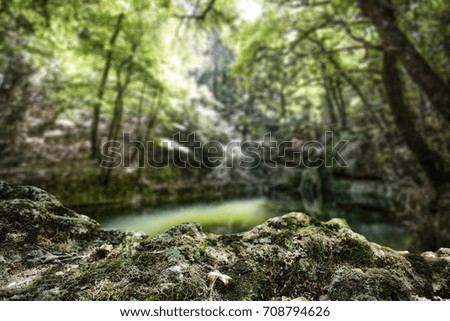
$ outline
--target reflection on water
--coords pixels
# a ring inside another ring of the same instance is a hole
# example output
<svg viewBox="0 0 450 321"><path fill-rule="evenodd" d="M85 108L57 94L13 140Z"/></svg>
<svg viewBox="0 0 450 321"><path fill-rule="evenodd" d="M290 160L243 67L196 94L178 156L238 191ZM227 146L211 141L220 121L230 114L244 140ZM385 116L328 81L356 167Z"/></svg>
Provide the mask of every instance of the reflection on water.
<svg viewBox="0 0 450 321"><path fill-rule="evenodd" d="M263 222L270 217L267 212L264 206L265 202L264 199L252 199L250 200L238 200L215 203L210 203L172 207L152 208L147 208L131 211L115 217L97 217L97 220L101 223L104 228L112 228L125 230L142 231L148 234L155 234L160 233L175 225L185 222L196 222L200 223L205 231L217 233L230 233L243 231Z"/></svg>
<svg viewBox="0 0 450 321"><path fill-rule="evenodd" d="M233 233L248 230L257 225L262 223L270 217L282 215L293 211L310 213L319 220L325 221L335 217L345 218L353 230L364 235L368 240L398 249L407 249L410 241L405 229L386 222L386 217L381 213L370 211L352 211L323 207L317 204L307 204L298 201L272 200L261 198L236 200L171 207L132 209L119 211L110 209L104 212L97 210L95 214L90 211L84 211L100 222L103 228L111 228L123 230L140 231L150 234L156 234L162 232L175 225L185 222L199 222L205 231L217 233Z"/></svg>

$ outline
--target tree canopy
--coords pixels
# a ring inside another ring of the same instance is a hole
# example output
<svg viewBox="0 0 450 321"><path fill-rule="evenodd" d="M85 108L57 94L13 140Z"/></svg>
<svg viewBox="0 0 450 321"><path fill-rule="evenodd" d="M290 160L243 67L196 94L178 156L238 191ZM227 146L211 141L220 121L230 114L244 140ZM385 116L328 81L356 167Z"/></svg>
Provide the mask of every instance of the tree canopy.
<svg viewBox="0 0 450 321"><path fill-rule="evenodd" d="M268 132L278 140L323 140L323 133L333 131L339 139L350 139L369 147L358 157L366 162L360 171L320 170L321 179L356 176L390 182L410 180L417 186L430 188L424 211L435 214L447 211L446 195L450 181L449 151L450 91L450 2L443 0L266 0L37 0L0 1L0 147L5 151L4 166L26 167L24 159L52 158L43 150L57 123L74 122L77 128L61 146L61 155L87 163L101 186L108 186L115 174L112 167L97 168L102 158L112 156L113 150L102 150L105 142L122 139L129 132L133 141L151 141L160 143L172 139L174 132L186 139L178 143L190 153L195 153L189 134L194 133L202 142L259 141ZM188 176L199 180L218 173L210 169L178 171L174 168L157 171L150 168L140 169L141 154L135 149L129 152L138 184L150 184L154 178L180 180ZM228 180L237 179L231 170ZM257 175L268 175L265 170ZM241 173L244 181L249 179Z"/></svg>

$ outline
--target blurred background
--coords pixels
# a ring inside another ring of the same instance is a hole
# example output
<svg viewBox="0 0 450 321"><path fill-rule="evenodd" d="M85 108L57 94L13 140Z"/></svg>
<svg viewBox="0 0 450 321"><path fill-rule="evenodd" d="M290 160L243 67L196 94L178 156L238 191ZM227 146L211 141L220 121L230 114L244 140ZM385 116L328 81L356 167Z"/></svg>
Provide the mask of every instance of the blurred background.
<svg viewBox="0 0 450 321"><path fill-rule="evenodd" d="M345 0L339 1L312 0L0 0L0 178L11 183L35 185L56 195L64 205L98 220L104 227L158 233L180 222L199 221L207 232L230 233L247 230L271 217L294 211L302 211L321 220L337 217L346 219L351 228L373 241L401 250L417 251L450 246L450 176L449 155L450 87L450 2L443 0ZM349 167L294 168L258 166L253 169L217 167L186 168L137 166L146 155L124 145L124 156L132 160L129 168L100 167L103 143L112 140L122 141L123 133L130 133L132 141L156 141L151 153L164 151L163 143L172 141L174 133L180 133L179 148L189 157L195 154L191 133L201 142L216 141L224 146L231 141L261 141L268 131L276 141L294 141L298 147L310 139L324 143L325 131L333 131L334 140L349 140L341 152Z"/></svg>

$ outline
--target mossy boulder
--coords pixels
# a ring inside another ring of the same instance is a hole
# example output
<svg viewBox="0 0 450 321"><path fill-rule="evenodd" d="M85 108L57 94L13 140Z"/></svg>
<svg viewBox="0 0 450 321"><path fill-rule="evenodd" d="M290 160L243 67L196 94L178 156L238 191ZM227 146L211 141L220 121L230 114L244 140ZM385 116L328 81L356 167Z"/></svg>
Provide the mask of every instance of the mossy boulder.
<svg viewBox="0 0 450 321"><path fill-rule="evenodd" d="M35 250L39 248L44 250L50 247L68 247L82 241L89 241L96 237L99 233L99 224L86 216L78 214L71 210L62 206L56 198L42 190L35 187L25 186L11 186L0 180L0 242L1 250L7 257L11 255L19 256L28 250Z"/></svg>
<svg viewBox="0 0 450 321"><path fill-rule="evenodd" d="M187 223L176 226L161 234L154 236L140 234L101 230L97 223L62 206L55 198L41 190L28 187L12 186L2 182L0 186L0 298L6 300L282 300L299 298L313 300L417 300L426 299L433 300L450 299L450 249L441 249L435 253L427 252L421 255L400 252L369 242L362 236L354 232L341 220L320 222L302 213L292 213L271 219L247 232L236 234L220 235L204 233L198 223ZM210 283L207 278L209 273L216 270L233 278L234 282L227 286L220 282Z"/></svg>

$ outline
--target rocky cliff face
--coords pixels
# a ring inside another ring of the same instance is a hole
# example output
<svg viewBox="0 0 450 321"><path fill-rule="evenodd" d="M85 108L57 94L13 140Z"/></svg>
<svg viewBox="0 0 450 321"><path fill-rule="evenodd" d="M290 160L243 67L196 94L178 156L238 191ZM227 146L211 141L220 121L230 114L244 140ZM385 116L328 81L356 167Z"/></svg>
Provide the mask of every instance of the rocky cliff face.
<svg viewBox="0 0 450 321"><path fill-rule="evenodd" d="M441 249L435 253L427 252L419 255L396 251L367 241L364 237L355 233L342 221L319 222L302 213L293 213L271 219L245 233L228 235L205 234L197 223L187 223L174 227L162 234L156 236L101 230L96 222L64 207L52 196L37 188L12 186L0 181L0 298L4 300L269 300L273 299L344 300L391 300L450 299L450 249ZM233 283L226 285L219 279L210 283L208 273L218 271L233 278Z"/></svg>

